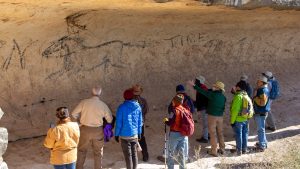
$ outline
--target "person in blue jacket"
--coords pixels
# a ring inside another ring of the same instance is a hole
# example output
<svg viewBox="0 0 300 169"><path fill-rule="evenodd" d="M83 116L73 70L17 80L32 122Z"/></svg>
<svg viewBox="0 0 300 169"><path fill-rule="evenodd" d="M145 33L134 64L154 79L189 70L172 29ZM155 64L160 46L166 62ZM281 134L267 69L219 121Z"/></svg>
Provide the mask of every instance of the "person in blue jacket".
<svg viewBox="0 0 300 169"><path fill-rule="evenodd" d="M138 161L137 150L138 144L138 140L141 138L143 122L142 111L140 106L137 100L134 99L134 94L132 89L126 89L123 95L125 100L119 107L118 107L116 115L116 116L115 139L118 143L120 138L121 142L121 145L126 163L126 168L129 169L137 169Z"/></svg>

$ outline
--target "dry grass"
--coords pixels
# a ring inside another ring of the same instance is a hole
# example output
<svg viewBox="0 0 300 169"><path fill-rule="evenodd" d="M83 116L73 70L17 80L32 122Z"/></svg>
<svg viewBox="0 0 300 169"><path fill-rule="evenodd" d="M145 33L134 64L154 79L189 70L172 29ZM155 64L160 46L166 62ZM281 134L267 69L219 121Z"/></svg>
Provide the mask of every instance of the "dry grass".
<svg viewBox="0 0 300 169"><path fill-rule="evenodd" d="M254 153L237 157L237 156L231 156L226 155L222 157L216 158L212 158L213 161L218 160L218 162L214 166L215 168L226 169L300 169L300 148L299 144L300 140L300 135L292 137L285 138L269 144L269 148L263 153ZM195 149L195 158L200 159L204 157L200 153L201 147ZM208 168L206 167L198 160L197 165L200 168Z"/></svg>

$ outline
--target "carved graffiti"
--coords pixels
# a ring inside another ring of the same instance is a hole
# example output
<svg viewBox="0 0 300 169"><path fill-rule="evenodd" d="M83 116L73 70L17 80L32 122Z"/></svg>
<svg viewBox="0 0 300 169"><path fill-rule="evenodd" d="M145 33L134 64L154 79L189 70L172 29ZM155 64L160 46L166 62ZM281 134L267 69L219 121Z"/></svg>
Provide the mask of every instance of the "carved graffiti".
<svg viewBox="0 0 300 169"><path fill-rule="evenodd" d="M11 63L12 58L16 55L17 59L18 58L21 69L25 69L25 53L28 48L37 41L30 42L22 51L19 45L15 39L13 39L13 46L9 55L5 60L3 64L2 63L2 68L3 70L7 70L9 67Z"/></svg>
<svg viewBox="0 0 300 169"><path fill-rule="evenodd" d="M169 42L171 47L172 48L183 47L181 46L188 45L192 45L200 43L204 37L204 34L200 33L196 34L181 35L177 35L169 38L164 39L164 40Z"/></svg>
<svg viewBox="0 0 300 169"><path fill-rule="evenodd" d="M7 43L5 41L1 40L0 41L0 48L1 48Z"/></svg>

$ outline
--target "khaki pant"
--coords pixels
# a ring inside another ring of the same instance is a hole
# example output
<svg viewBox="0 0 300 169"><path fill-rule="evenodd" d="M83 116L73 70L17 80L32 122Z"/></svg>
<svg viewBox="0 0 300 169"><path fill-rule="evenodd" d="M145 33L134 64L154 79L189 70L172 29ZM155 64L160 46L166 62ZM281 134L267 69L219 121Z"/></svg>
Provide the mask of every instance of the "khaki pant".
<svg viewBox="0 0 300 169"><path fill-rule="evenodd" d="M211 154L216 155L217 155L217 150L218 146L217 144L217 140L218 138L219 144L219 148L222 150L226 149L225 148L225 146L223 134L223 116L214 116L208 115L208 125L210 137L211 150ZM217 138L216 137L217 134Z"/></svg>
<svg viewBox="0 0 300 169"><path fill-rule="evenodd" d="M86 157L87 152L90 144L91 144L94 155L94 169L102 169L102 161L103 153L104 139L103 128L101 127L95 127L81 126L80 129L80 138L78 148L78 154L77 158L76 169L84 169L84 167L83 167Z"/></svg>

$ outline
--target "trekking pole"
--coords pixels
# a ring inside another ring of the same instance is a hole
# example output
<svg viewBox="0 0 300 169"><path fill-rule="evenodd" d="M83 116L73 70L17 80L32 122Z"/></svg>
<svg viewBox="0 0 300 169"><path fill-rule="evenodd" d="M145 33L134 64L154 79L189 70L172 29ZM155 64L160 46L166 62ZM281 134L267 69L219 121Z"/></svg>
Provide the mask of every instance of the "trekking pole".
<svg viewBox="0 0 300 169"><path fill-rule="evenodd" d="M167 169L166 158L167 160L167 132L166 123L165 126L165 141L164 150L165 158L164 159L165 169Z"/></svg>

